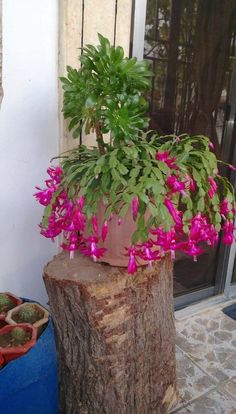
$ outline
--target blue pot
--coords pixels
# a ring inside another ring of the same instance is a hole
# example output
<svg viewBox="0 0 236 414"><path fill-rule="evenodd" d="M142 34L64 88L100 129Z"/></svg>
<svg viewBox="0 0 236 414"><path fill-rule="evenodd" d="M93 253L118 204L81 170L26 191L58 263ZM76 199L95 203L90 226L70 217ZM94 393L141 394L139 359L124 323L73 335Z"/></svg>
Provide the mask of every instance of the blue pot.
<svg viewBox="0 0 236 414"><path fill-rule="evenodd" d="M58 385L57 364L53 325L50 318L48 325L37 341L36 345L26 354L19 358L10 362L2 369L0 369L0 413L9 414L59 414L58 391Z"/></svg>

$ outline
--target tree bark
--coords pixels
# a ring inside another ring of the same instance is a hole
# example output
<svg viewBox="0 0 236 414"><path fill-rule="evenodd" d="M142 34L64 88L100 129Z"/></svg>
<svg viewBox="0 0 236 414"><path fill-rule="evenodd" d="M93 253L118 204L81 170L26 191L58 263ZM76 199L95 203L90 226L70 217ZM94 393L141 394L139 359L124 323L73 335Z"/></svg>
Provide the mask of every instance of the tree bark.
<svg viewBox="0 0 236 414"><path fill-rule="evenodd" d="M56 330L60 377L61 403L61 414L164 414L176 399L175 334L173 310L172 263L168 257L151 269L140 268L136 275L130 276L125 269L92 262L90 259L76 255L71 261L66 253L60 253L45 267L44 278L49 297L50 307Z"/></svg>

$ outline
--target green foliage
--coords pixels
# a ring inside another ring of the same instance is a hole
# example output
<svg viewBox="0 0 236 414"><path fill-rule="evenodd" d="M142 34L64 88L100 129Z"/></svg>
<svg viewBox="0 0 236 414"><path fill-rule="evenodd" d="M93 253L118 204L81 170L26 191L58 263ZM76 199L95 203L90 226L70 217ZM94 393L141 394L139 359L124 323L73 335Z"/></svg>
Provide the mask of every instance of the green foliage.
<svg viewBox="0 0 236 414"><path fill-rule="evenodd" d="M11 331L11 335L15 340L16 342L20 344L24 342L26 337L27 337L27 333L23 328L17 327L15 328Z"/></svg>
<svg viewBox="0 0 236 414"><path fill-rule="evenodd" d="M233 201L232 188L226 179L222 186L222 178L217 175L217 160L215 156L209 149L209 139L203 136L193 136L183 135L177 142L175 136L159 136L153 133L151 139L147 133L142 133L138 142L116 148L108 148L106 153L101 155L97 148L88 149L84 146L75 149L62 158L61 164L64 171L63 187L72 194L72 200L76 196L85 195L85 205L84 209L89 219L96 213L98 202L102 199L106 207L105 219L109 218L112 212L124 217L134 197L139 196L139 220L137 220L137 230L133 238L133 244L139 240L145 241L148 237L148 231L152 226L157 227L161 225L168 231L173 224L172 217L163 203L165 198L170 190L166 184L166 179L172 171L164 162L156 160L156 152L168 151L171 157L175 157L179 169L177 173L179 181L185 182L189 177L193 176L196 183L196 190L192 192L187 184L186 189L186 196L176 193L176 203L184 206L184 214L183 219L186 224L184 231L188 232L187 221L199 211L204 212L211 216L212 222L216 224L220 223L218 210L219 206L219 198L216 194L212 200L208 194L209 187L208 176L214 177L222 189L222 195ZM152 216L146 223L144 218L147 208Z"/></svg>
<svg viewBox="0 0 236 414"><path fill-rule="evenodd" d="M34 305L26 304L28 305L26 305L19 309L18 316L19 319L23 322L29 322L37 316L37 312Z"/></svg>
<svg viewBox="0 0 236 414"><path fill-rule="evenodd" d="M77 70L70 67L67 68L67 77L62 77L61 80L63 84L64 94L64 101L63 110L65 118L70 118L69 130L73 130L73 138L78 137L83 126L86 134L95 131L100 145L105 148L102 136L103 133L111 132L111 136L115 146L119 143L127 143L131 140L137 140L138 131L147 127L148 123L145 114L147 107L147 102L141 94L150 87L150 78L151 74L146 61L141 62L137 62L136 58L125 58L123 48L111 46L108 39L98 34L100 44L96 47L88 44L83 50L83 54L80 56L81 68Z"/></svg>

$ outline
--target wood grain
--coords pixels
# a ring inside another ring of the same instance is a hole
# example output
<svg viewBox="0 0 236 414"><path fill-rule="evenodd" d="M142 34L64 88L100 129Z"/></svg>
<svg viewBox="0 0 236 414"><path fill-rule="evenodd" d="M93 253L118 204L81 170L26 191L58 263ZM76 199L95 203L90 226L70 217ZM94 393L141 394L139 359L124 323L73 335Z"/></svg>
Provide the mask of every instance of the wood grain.
<svg viewBox="0 0 236 414"><path fill-rule="evenodd" d="M44 278L50 302L50 307L56 330L60 370L61 402L61 413L66 414L152 414L165 414L175 395L176 376L175 359L175 333L173 313L172 263L168 257L151 269L141 268L135 276L128 275L125 269L96 263L78 255L71 261L66 253L58 254L45 268Z"/></svg>

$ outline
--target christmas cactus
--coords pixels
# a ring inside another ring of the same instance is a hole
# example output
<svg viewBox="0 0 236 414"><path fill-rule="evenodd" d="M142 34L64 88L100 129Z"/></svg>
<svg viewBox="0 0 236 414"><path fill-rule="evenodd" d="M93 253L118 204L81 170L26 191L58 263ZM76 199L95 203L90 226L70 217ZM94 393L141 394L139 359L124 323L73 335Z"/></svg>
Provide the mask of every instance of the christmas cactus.
<svg viewBox="0 0 236 414"><path fill-rule="evenodd" d="M45 189L37 188L36 198L45 208L40 228L41 234L52 239L62 234L62 249L69 251L72 259L76 250L96 260L102 258L105 250L103 244L109 230L109 221L116 220L118 225L122 226L122 220L131 208L136 226L136 230L130 238L130 245L124 247L124 254L129 256L128 273L134 273L137 269L137 259L141 259L149 265L160 260L169 252L174 259L176 251L181 251L193 257L194 261L204 250L204 246L214 247L218 242L220 233L225 244L231 244L234 240L234 219L236 210L234 194L234 190L227 178L220 176L218 168L218 163L210 140L203 136L173 135L159 136L153 131L145 132L149 120L145 117L147 103L143 95L149 87L151 74L145 62L137 62L135 58L124 58L123 48L111 46L108 40L99 35L100 44L97 48L88 44L80 58L81 66L79 70L68 67L68 76L61 79L64 90L64 117L70 119L69 130L73 130L73 137L78 137L82 129L87 133L96 132L97 147L88 148L81 145L59 157L61 165L48 168L49 177L45 182ZM97 218L97 210L101 203L105 206L104 220L100 227ZM109 141L105 142L104 133L109 133Z"/></svg>

